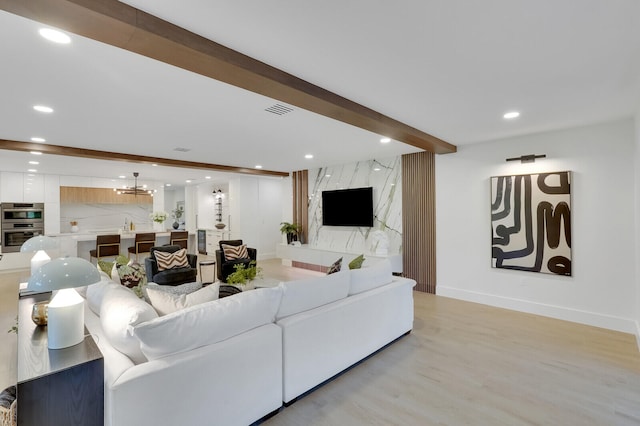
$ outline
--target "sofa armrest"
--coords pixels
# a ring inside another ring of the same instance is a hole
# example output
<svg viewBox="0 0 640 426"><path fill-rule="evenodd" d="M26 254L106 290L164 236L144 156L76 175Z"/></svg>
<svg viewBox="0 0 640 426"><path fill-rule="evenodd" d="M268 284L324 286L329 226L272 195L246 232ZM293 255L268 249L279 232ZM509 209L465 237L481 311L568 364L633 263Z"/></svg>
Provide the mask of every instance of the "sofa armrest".
<svg viewBox="0 0 640 426"><path fill-rule="evenodd" d="M253 248L247 248L247 251L250 259L255 261L256 259L257 261L257 249Z"/></svg>
<svg viewBox="0 0 640 426"><path fill-rule="evenodd" d="M151 258L152 257L148 257L146 258L145 259L145 271L147 279L147 281L152 281L153 276L157 274L158 272L157 264L156 260Z"/></svg>
<svg viewBox="0 0 640 426"><path fill-rule="evenodd" d="M190 267L195 269L197 266L197 255L193 254L187 254L187 260L190 266Z"/></svg>

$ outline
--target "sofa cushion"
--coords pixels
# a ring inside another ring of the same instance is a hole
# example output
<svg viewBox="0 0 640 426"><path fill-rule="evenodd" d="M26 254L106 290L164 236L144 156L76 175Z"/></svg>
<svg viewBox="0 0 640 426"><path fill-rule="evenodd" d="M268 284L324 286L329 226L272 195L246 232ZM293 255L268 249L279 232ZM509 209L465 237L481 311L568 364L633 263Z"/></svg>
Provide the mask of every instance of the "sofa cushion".
<svg viewBox="0 0 640 426"><path fill-rule="evenodd" d="M174 268L189 267L189 264L187 258L187 253L186 249L181 249L172 253L168 252L164 252L159 250L154 250L154 255L157 263L158 271L162 271L172 269Z"/></svg>
<svg viewBox="0 0 640 426"><path fill-rule="evenodd" d="M130 333L129 328L138 324L158 318L158 315L151 305L140 299L130 290L121 286L117 286L114 288L109 288L105 293L100 312L101 325L105 335L110 344L119 351L127 356L136 364L147 361L140 349L140 345L137 339Z"/></svg>
<svg viewBox="0 0 640 426"><path fill-rule="evenodd" d="M347 297L350 285L350 275L349 271L341 271L329 275L306 279L281 283L280 286L283 290L282 301L276 317L280 319L301 312L309 310Z"/></svg>
<svg viewBox="0 0 640 426"><path fill-rule="evenodd" d="M153 307L159 315L166 315L173 312L213 300L219 299L219 283L215 283L188 294L182 294L178 295L158 289L156 285L147 289L147 294Z"/></svg>
<svg viewBox="0 0 640 426"><path fill-rule="evenodd" d="M119 285L115 283L105 274L101 276L101 281L97 283L89 285L86 292L86 298L89 307L92 312L99 316L100 316L100 311L104 296L107 289L110 288L118 287Z"/></svg>
<svg viewBox="0 0 640 426"><path fill-rule="evenodd" d="M247 250L247 246L243 244L244 245L235 246L231 245L221 244L222 249L226 260L249 259L249 255Z"/></svg>
<svg viewBox="0 0 640 426"><path fill-rule="evenodd" d="M370 266L359 269L350 270L351 276L351 282L349 291L349 295L357 294L392 282L393 278L391 264L387 258Z"/></svg>
<svg viewBox="0 0 640 426"><path fill-rule="evenodd" d="M237 294L232 297L216 300L184 309L132 327L133 333L140 341L140 347L144 355L150 360L156 359L173 354L190 351L196 348L216 343L260 326L273 322L280 302L282 291L279 287L278 288L258 289Z"/></svg>

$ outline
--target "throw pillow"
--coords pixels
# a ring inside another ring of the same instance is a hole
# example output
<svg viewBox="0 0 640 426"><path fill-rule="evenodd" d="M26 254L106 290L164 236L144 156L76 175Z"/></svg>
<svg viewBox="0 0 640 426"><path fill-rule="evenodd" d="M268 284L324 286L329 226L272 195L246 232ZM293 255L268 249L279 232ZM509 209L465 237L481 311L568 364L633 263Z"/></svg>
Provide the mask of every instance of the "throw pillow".
<svg viewBox="0 0 640 426"><path fill-rule="evenodd" d="M187 260L187 253L186 249L181 249L173 253L165 252L158 250L154 251L154 255L157 262L158 271L161 271L175 268L186 267L190 266Z"/></svg>
<svg viewBox="0 0 640 426"><path fill-rule="evenodd" d="M234 246L222 244L221 246L226 260L244 259L248 259L249 257L246 245Z"/></svg>
<svg viewBox="0 0 640 426"><path fill-rule="evenodd" d="M97 265L99 270L103 271L105 273L110 276L115 262L104 261L102 260L98 260Z"/></svg>
<svg viewBox="0 0 640 426"><path fill-rule="evenodd" d="M363 254L360 255L352 260L348 265L349 267L349 269L360 269L365 259Z"/></svg>
<svg viewBox="0 0 640 426"><path fill-rule="evenodd" d="M158 318L158 315L152 306L139 299L133 292L121 286L117 286L106 290L100 311L100 322L105 336L112 346L120 352L126 355L136 364L147 361L140 349L140 344L137 338L135 338L129 330L129 327L133 327L139 324Z"/></svg>
<svg viewBox="0 0 640 426"><path fill-rule="evenodd" d="M343 258L342 257L337 260L329 267L327 271L327 275L329 275L340 271L341 269L342 262Z"/></svg>
<svg viewBox="0 0 640 426"><path fill-rule="evenodd" d="M136 262L131 262L128 264L123 265L115 263L112 273L112 279L117 282L128 288L132 288L136 287L140 284L146 282L146 276L144 268L142 265Z"/></svg>
<svg viewBox="0 0 640 426"><path fill-rule="evenodd" d="M151 303L157 313L161 316L189 307L204 303L209 301L218 299L219 293L219 283L215 283L188 294L175 295L153 287L147 289L147 293Z"/></svg>
<svg viewBox="0 0 640 426"><path fill-rule="evenodd" d="M151 288L169 293L176 295L187 294L194 292L202 288L202 282L192 282L175 286L165 285L161 285L154 283L148 283L146 287L147 290Z"/></svg>

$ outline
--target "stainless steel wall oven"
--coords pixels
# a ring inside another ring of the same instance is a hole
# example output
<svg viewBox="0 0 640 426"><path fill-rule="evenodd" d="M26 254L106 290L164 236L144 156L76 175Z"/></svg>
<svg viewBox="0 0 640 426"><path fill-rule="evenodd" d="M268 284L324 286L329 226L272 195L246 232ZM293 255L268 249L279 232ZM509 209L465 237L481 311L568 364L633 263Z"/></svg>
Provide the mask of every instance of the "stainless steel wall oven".
<svg viewBox="0 0 640 426"><path fill-rule="evenodd" d="M3 253L20 251L20 248L25 241L32 237L40 235L44 235L44 203L2 203L0 206L0 224L2 235L1 247Z"/></svg>

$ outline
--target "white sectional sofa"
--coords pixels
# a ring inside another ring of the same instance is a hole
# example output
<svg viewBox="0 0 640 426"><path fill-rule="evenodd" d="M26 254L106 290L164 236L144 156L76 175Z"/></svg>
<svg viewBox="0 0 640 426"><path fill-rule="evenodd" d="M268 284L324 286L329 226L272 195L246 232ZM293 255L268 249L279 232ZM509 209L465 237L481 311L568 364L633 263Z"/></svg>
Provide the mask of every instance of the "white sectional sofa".
<svg viewBox="0 0 640 426"><path fill-rule="evenodd" d="M392 276L389 262L381 262L370 267L305 280L282 283L276 288L253 290L190 307L159 317L152 306L135 296L133 292L104 278L102 282L89 287L86 294L85 323L103 353L105 368L105 426L202 424L248 425L279 409L284 402L288 403L411 330L413 323L413 280Z"/></svg>

